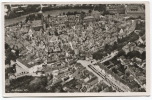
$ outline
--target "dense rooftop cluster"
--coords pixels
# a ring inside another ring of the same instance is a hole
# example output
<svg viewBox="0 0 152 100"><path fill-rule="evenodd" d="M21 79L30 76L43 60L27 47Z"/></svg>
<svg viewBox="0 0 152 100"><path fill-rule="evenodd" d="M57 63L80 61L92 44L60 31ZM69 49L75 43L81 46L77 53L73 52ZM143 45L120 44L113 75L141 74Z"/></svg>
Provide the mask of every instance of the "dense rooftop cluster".
<svg viewBox="0 0 152 100"><path fill-rule="evenodd" d="M28 91L35 92L40 92L44 91L51 92L113 92L120 91L118 92L134 91L132 92L146 91L145 87L146 85L146 54L145 47L146 49L145 34L145 22L143 18L139 17L139 15L135 16L130 15L126 14L118 14L112 15L108 14L103 16L101 12L90 10L87 12L77 12L68 14L62 13L60 15L52 16L50 15L44 16L42 12L26 16L25 20L19 23L11 25L5 27L5 37L6 61L5 59L6 67L6 79L8 84L7 86L12 88L21 88L15 85L16 81L20 84L20 78L25 77L24 81L30 80L26 82L23 87ZM88 64L83 64L83 60L89 62ZM41 88L37 89L40 84ZM32 87L33 84L36 87Z"/></svg>

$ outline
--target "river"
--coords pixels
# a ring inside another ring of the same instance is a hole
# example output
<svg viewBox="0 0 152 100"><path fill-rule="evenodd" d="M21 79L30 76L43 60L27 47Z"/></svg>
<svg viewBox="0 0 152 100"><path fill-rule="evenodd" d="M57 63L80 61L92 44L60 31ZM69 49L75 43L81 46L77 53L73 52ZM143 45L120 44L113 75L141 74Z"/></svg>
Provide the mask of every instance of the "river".
<svg viewBox="0 0 152 100"><path fill-rule="evenodd" d="M47 11L43 12L43 15L46 16L49 14L53 16L55 15L59 15L61 13L62 15L64 11L65 13L68 12L72 12L77 11L77 12L81 11L88 12L88 9L64 9L62 10L55 10ZM5 19L5 26L12 25L12 24L20 22L25 20L26 16L30 15L28 14L26 15L25 15L15 18L9 19Z"/></svg>

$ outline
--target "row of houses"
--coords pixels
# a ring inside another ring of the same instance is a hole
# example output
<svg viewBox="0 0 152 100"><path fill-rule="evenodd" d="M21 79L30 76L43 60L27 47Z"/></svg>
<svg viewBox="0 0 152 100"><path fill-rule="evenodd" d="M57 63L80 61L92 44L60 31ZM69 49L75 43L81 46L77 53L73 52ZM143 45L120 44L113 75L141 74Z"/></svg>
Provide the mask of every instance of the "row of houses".
<svg viewBox="0 0 152 100"><path fill-rule="evenodd" d="M142 17L145 17L145 11L144 4L125 4L127 5L121 4L110 4L106 5L106 11L107 11L111 14L125 14L132 17L140 17L138 16Z"/></svg>

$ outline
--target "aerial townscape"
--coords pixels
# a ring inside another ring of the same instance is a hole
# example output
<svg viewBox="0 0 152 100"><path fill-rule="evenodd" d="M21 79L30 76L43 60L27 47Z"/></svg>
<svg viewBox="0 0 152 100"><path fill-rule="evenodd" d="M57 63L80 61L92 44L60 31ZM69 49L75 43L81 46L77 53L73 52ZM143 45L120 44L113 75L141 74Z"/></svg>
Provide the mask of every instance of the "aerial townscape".
<svg viewBox="0 0 152 100"><path fill-rule="evenodd" d="M145 21L145 4L5 4L4 7L5 26L4 24L5 38L5 92L8 93L81 93L88 92L86 93L113 92L146 92L146 56Z"/></svg>

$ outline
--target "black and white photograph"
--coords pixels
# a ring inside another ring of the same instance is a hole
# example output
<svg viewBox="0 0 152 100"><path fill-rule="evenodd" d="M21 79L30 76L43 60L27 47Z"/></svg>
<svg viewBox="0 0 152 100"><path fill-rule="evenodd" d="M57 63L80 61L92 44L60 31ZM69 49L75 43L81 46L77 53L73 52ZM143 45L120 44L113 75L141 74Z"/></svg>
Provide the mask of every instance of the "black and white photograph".
<svg viewBox="0 0 152 100"><path fill-rule="evenodd" d="M127 93L134 94L146 93L150 89L146 87L149 82L147 71L148 66L147 59L147 38L148 33L147 24L147 7L145 3L131 3L127 2L107 3L82 3L78 4L72 3L50 3L52 2L44 3L14 3L3 3L4 29L4 67L3 65L4 73L4 92L6 95L16 93L20 95L27 94L41 93L46 94L51 93L51 95L60 93L67 94L71 93L74 95L77 93L83 96L83 94L91 94L95 93L101 96L105 93L115 94L122 93Z"/></svg>

